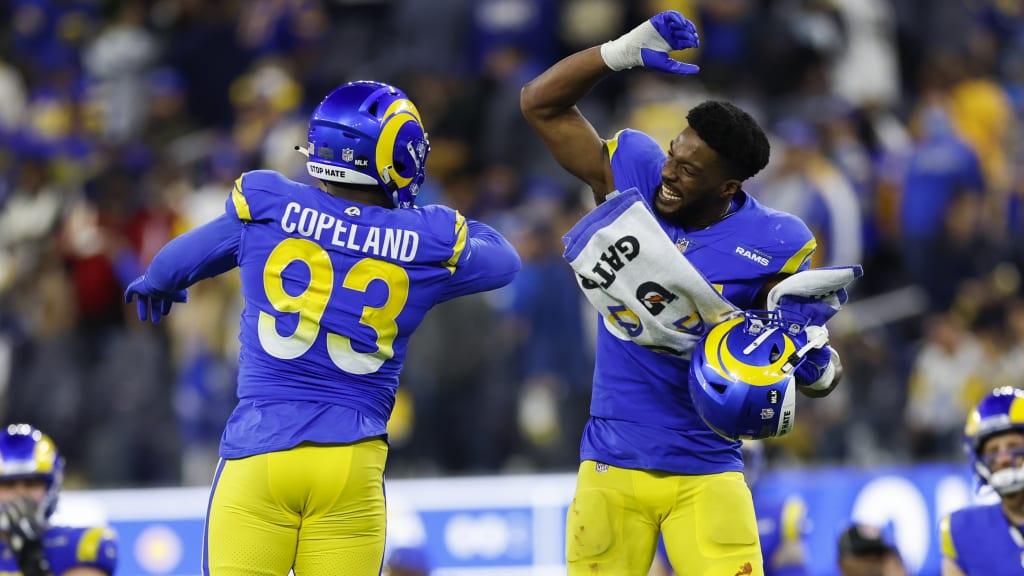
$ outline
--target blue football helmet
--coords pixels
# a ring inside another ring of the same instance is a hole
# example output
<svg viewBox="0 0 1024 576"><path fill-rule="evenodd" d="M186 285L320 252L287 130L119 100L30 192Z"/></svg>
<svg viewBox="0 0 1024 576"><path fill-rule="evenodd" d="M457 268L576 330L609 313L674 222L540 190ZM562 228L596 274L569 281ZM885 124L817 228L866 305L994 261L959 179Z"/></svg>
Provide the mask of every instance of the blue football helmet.
<svg viewBox="0 0 1024 576"><path fill-rule="evenodd" d="M1024 467L1013 467L994 472L990 469L990 464L980 455L985 441L997 434L1014 431L1024 433L1024 390L1007 386L995 389L982 399L968 417L965 428L965 449L981 482L991 485L993 489L1001 495L1014 493L1024 489ZM1024 458L1023 451L1015 457Z"/></svg>
<svg viewBox="0 0 1024 576"><path fill-rule="evenodd" d="M307 148L296 147L308 157L307 170L314 178L343 184L381 186L397 208L412 207L425 177L426 160L430 147L418 110L404 92L390 85L369 81L357 81L341 85L326 96L315 109L310 119Z"/></svg>
<svg viewBox="0 0 1024 576"><path fill-rule="evenodd" d="M697 411L710 428L725 438L733 440L759 439L782 436L791 431L795 416L795 370L803 361L798 343L804 328L804 322L787 322L779 312L749 311L714 326L697 344L690 364L689 389Z"/></svg>
<svg viewBox="0 0 1024 576"><path fill-rule="evenodd" d="M46 493L41 505L45 510L47 518L55 511L63 480L64 461L50 437L28 424L12 424L0 433L0 480L34 479L38 478L45 481Z"/></svg>

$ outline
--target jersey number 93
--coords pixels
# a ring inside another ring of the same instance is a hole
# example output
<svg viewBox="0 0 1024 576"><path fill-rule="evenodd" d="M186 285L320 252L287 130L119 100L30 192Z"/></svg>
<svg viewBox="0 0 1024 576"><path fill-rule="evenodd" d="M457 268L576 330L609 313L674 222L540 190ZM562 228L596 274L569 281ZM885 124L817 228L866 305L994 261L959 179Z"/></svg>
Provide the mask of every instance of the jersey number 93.
<svg viewBox="0 0 1024 576"><path fill-rule="evenodd" d="M280 313L298 313L298 323L292 335L284 336L277 330L277 316L260 311L258 327L259 341L268 354L279 359L294 359L306 353L316 342L321 328L320 323L329 306L334 286L335 269L328 253L314 242L305 239L289 238L279 243L269 255L263 271L264 290L271 306ZM389 262L366 258L356 261L346 273L341 287L365 293L373 280L382 280L387 286L387 299L381 307L363 306L359 322L375 331L376 351L364 353L354 350L349 337L328 332L326 336L327 353L334 364L344 371L355 374L367 374L375 372L389 359L394 356L393 344L398 332L396 320L406 304L409 288L409 277L404 268ZM292 296L285 290L282 272L294 262L305 264L309 270L309 283L301 293Z"/></svg>

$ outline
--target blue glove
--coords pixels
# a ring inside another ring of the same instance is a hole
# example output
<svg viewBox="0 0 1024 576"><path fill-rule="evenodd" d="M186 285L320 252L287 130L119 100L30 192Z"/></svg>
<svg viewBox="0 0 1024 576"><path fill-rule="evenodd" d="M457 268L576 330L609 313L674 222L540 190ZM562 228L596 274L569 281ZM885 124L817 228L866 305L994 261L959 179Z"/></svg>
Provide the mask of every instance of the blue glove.
<svg viewBox="0 0 1024 576"><path fill-rule="evenodd" d="M699 40L694 24L675 11L665 11L651 18L650 22L661 36L668 44L671 50L680 50L694 48L699 45ZM650 48L641 48L643 66L669 73L685 75L694 74L699 71L699 67L691 64L680 62L669 57L667 51Z"/></svg>
<svg viewBox="0 0 1024 576"><path fill-rule="evenodd" d="M144 274L136 279L127 287L124 297L126 303L131 303L133 297L138 297L137 308L138 317L142 322L151 321L156 324L164 316L168 315L174 302L187 302L187 290L182 290L172 293L166 293L155 289L150 286Z"/></svg>
<svg viewBox="0 0 1024 576"><path fill-rule="evenodd" d="M638 66L643 66L668 73L685 75L694 74L699 71L699 67L669 58L669 51L699 47L699 39L694 24L677 11L666 11L656 15L626 34L601 46L601 54L606 64L613 70L617 71Z"/></svg>
<svg viewBox="0 0 1024 576"><path fill-rule="evenodd" d="M778 305L784 316L795 313L808 319L808 325L823 326L838 312L848 299L848 295L846 289L841 287L838 291L819 296L784 295L779 298Z"/></svg>
<svg viewBox="0 0 1024 576"><path fill-rule="evenodd" d="M781 310L783 316L792 313L798 314L808 321L808 325L823 327L841 308L848 298L845 287L855 279L863 275L863 270L860 265L811 269L799 272L780 281L768 294L767 305L769 311Z"/></svg>
<svg viewBox="0 0 1024 576"><path fill-rule="evenodd" d="M803 361L797 367L794 373L794 377L799 385L808 385L818 381L825 375L828 366L832 359L832 348L827 345L817 348L812 348L806 354Z"/></svg>

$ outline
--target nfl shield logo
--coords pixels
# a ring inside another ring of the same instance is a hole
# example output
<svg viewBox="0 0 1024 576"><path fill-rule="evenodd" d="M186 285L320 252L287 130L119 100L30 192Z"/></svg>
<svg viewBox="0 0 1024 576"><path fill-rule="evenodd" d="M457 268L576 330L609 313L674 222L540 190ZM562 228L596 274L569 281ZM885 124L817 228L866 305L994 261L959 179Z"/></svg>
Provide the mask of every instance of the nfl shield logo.
<svg viewBox="0 0 1024 576"><path fill-rule="evenodd" d="M342 150L342 161L351 163L354 158L354 149L347 148Z"/></svg>
<svg viewBox="0 0 1024 576"><path fill-rule="evenodd" d="M689 245L690 241L685 238L681 238L676 240L675 244L680 253L685 253Z"/></svg>

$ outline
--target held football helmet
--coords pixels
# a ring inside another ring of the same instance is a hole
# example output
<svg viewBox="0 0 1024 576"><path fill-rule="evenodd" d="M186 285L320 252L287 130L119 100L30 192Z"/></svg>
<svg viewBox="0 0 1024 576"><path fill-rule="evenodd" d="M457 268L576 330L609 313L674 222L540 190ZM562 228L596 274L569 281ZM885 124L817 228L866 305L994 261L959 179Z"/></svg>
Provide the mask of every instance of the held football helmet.
<svg viewBox="0 0 1024 576"><path fill-rule="evenodd" d="M51 516L55 510L63 479L64 461L50 438L39 430L27 424L10 424L0 434L0 480L34 479L39 478L45 481L46 493L41 505L45 510L47 518Z"/></svg>
<svg viewBox="0 0 1024 576"><path fill-rule="evenodd" d="M800 340L805 326L804 322L787 322L779 312L749 311L714 326L697 344L690 366L689 389L697 411L710 428L728 440L759 439L782 436L791 431L795 416L795 370L804 360Z"/></svg>
<svg viewBox="0 0 1024 576"><path fill-rule="evenodd" d="M1013 431L1024 433L1024 390L1007 386L995 389L982 399L968 417L965 429L965 449L974 469L983 484L987 483L1000 495L1011 494L1024 489L1024 466L1014 466L993 472L990 463L981 454L985 441L997 434ZM1024 451L1014 455L1014 460L1024 457Z"/></svg>
<svg viewBox="0 0 1024 576"><path fill-rule="evenodd" d="M357 81L341 85L326 96L315 109L310 119L307 148L295 147L308 157L307 170L314 178L343 184L381 186L397 208L412 207L425 177L425 165L430 146L417 109L404 92L390 85L369 81Z"/></svg>

